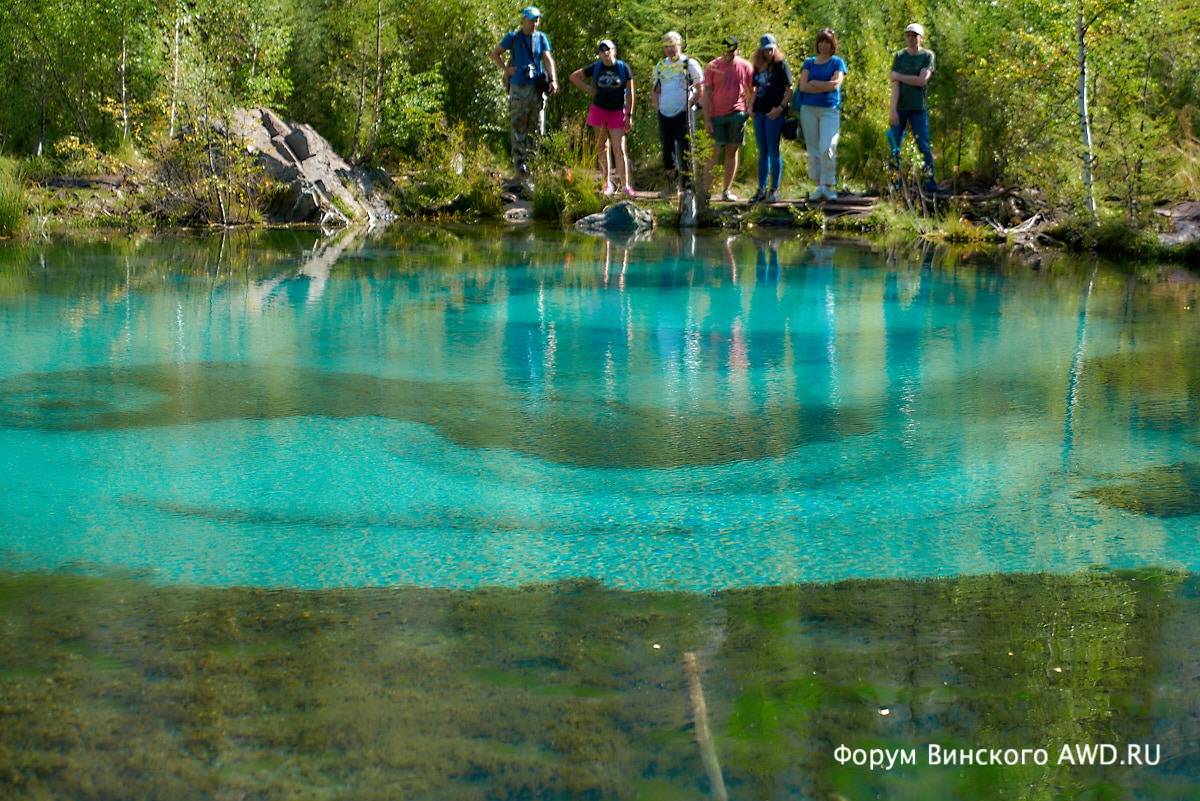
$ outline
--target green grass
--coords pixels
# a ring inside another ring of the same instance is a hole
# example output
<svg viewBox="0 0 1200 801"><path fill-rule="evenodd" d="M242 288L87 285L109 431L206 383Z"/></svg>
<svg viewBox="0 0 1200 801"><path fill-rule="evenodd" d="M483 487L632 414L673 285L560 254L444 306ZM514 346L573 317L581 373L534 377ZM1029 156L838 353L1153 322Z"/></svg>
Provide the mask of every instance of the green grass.
<svg viewBox="0 0 1200 801"><path fill-rule="evenodd" d="M18 165L14 160L0 156L0 237L11 237L17 235L23 227L25 215L24 178Z"/></svg>
<svg viewBox="0 0 1200 801"><path fill-rule="evenodd" d="M588 178L570 170L565 170L560 172L539 176L536 182L532 203L532 217L539 220L561 222L573 222L585 216L601 211L604 207L604 200Z"/></svg>

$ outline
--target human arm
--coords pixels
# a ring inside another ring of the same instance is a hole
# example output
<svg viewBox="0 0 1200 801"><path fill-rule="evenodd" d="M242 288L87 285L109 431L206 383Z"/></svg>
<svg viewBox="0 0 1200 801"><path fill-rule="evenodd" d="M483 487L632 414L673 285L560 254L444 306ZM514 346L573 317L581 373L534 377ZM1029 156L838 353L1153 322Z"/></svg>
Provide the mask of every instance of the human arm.
<svg viewBox="0 0 1200 801"><path fill-rule="evenodd" d="M578 88L594 99L598 91L585 80L585 68L581 68L576 70L569 75L569 81Z"/></svg>
<svg viewBox="0 0 1200 801"><path fill-rule="evenodd" d="M752 69L747 73L747 77L742 87L742 99L746 110L752 109L755 95L754 80L754 74Z"/></svg>
<svg viewBox="0 0 1200 801"><path fill-rule="evenodd" d="M784 88L784 93L781 98L779 104L773 108L768 113L768 118L772 119L776 119L783 115L788 107L793 93L792 89L793 77L787 62L783 61L779 66L781 75L777 76L782 80Z"/></svg>
<svg viewBox="0 0 1200 801"><path fill-rule="evenodd" d="M489 54L492 61L503 73L505 77L512 77L516 71L515 67L505 63L504 55L508 49L503 41Z"/></svg>
<svg viewBox="0 0 1200 801"><path fill-rule="evenodd" d="M549 79L549 93L553 95L557 93L558 89L557 72L556 64L550 51L544 49L542 56L543 67Z"/></svg>
<svg viewBox="0 0 1200 801"><path fill-rule="evenodd" d="M900 90L899 89L900 83L892 80L892 86L890 102L890 111L889 120L891 125L895 126L899 124L899 119L898 106Z"/></svg>
<svg viewBox="0 0 1200 801"><path fill-rule="evenodd" d="M631 77L626 84L625 129L628 133L633 127L633 120L635 101L635 82Z"/></svg>
<svg viewBox="0 0 1200 801"><path fill-rule="evenodd" d="M916 87L924 87L928 82L932 74L932 70L928 68L923 68L918 75L909 75L900 73L893 70L891 74L891 80L895 83L901 83Z"/></svg>

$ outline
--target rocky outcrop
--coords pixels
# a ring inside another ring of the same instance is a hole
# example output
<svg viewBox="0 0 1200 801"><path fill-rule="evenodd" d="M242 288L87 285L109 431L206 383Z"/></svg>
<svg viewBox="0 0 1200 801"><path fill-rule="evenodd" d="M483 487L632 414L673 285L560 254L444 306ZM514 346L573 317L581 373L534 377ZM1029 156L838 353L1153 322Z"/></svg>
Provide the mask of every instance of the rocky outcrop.
<svg viewBox="0 0 1200 801"><path fill-rule="evenodd" d="M625 200L609 206L602 212L586 216L576 222L577 229L592 232L635 232L653 229L654 217L650 211L640 208L633 201Z"/></svg>
<svg viewBox="0 0 1200 801"><path fill-rule="evenodd" d="M1155 213L1169 219L1169 230L1158 235L1161 244L1171 246L1180 246L1200 241L1200 202L1194 201L1185 201L1166 208L1155 209Z"/></svg>
<svg viewBox="0 0 1200 801"><path fill-rule="evenodd" d="M395 217L384 199L384 190L390 182L385 173L351 167L311 125L286 122L271 110L265 108L235 109L231 123L233 133L245 140L247 148L257 154L267 173L285 186L266 211L272 222L344 225L358 221L373 223L389 221Z"/></svg>

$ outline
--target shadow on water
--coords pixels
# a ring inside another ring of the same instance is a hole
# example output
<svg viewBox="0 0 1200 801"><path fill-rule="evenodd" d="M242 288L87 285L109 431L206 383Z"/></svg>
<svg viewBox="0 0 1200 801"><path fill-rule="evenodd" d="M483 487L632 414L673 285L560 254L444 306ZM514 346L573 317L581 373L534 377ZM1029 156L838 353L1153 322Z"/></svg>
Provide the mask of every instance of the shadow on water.
<svg viewBox="0 0 1200 801"><path fill-rule="evenodd" d="M658 468L718 464L782 455L803 444L866 433L872 429L865 415L847 409L782 402L744 413L713 406L686 413L583 396L567 398L536 408L500 387L463 381L417 381L283 366L202 363L132 367L107 367L20 375L0 380L0 427L76 432L131 429L239 419L273 419L302 416L341 418L373 416L424 423L464 448L508 448L551 461L575 466Z"/></svg>
<svg viewBox="0 0 1200 801"><path fill-rule="evenodd" d="M1200 584L1194 575L1143 571L971 578L920 582L880 581L738 590L708 595L615 591L587 581L471 591L400 589L316 591L161 588L135 581L62 575L0 573L0 795L5 798L690 799L710 797L679 662L686 651L698 654L717 755L732 799L1194 799L1200 791L1200 675L1196 670ZM946 748L1047 748L1049 765L948 767L928 764L930 743ZM1058 763L1064 744L1144 744L1162 755L1154 766L1084 767ZM835 762L835 748L917 748L915 763L884 771Z"/></svg>

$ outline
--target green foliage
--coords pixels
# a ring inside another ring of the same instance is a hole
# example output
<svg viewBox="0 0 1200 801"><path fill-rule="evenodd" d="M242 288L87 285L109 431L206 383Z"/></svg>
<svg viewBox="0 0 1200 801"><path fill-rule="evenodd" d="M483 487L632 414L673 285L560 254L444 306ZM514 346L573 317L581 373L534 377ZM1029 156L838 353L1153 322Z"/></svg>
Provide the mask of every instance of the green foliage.
<svg viewBox="0 0 1200 801"><path fill-rule="evenodd" d="M602 5L546 0L542 28L552 40L562 90L546 107L549 132L580 129L589 99L567 82L568 74L593 60L596 40L612 37L637 78L639 99L629 143L635 177L650 186L661 179L656 118L649 79L662 32L674 28L685 35L687 53L705 63L716 55L727 32L739 34L749 50L759 33L773 31L796 71L813 51L815 32L828 24L840 33L840 54L848 60L839 157L841 180L876 188L888 181L886 135L891 53L903 45L902 25L913 18L924 22L939 66L930 85L932 134L940 175L974 183L1038 186L1051 204L1078 207L1082 193L1076 82L1076 11L1086 12L1097 196L1135 222L1151 203L1172 196L1200 197L1200 161L1194 110L1200 106L1200 48L1194 47L1200 8L1193 0L1014 0L975 4L954 0L824 0L798 5L779 0L745 3L618 0ZM507 113L500 75L486 55L517 22L517 7L507 0L447 0L435 9L414 0L52 0L9 0L0 7L0 68L6 79L5 103L0 104L0 143L10 152L33 156L75 136L77 153L63 161L67 169L95 166L88 158L125 149L152 152L168 133L197 129L232 105L270 104L317 127L351 161L372 160L400 169L428 158L422 144L460 126L470 141L500 153L507 147ZM785 187L805 184L800 148L787 143ZM751 173L756 157L750 135L741 174ZM579 166L572 157L555 166Z"/></svg>
<svg viewBox="0 0 1200 801"><path fill-rule="evenodd" d="M247 224L261 221L261 210L278 189L267 178L257 160L239 144L211 131L186 134L163 145L156 155L157 175L149 195L154 217L161 222L194 226Z"/></svg>
<svg viewBox="0 0 1200 801"><path fill-rule="evenodd" d="M540 177L536 184L532 202L532 215L534 219L557 222L561 221L572 222L585 216L601 211L604 207L604 200L591 180L580 176L580 173L568 169L558 173L553 173Z"/></svg>
<svg viewBox="0 0 1200 801"><path fill-rule="evenodd" d="M436 139L445 138L447 134L446 118L442 110L448 90L445 80L436 67L419 73L411 73L405 63L401 62L388 75L380 126L379 155L392 162L415 156Z"/></svg>
<svg viewBox="0 0 1200 801"><path fill-rule="evenodd" d="M1153 233L1132 227L1128 221L1117 215L1105 216L1098 222L1085 215L1078 215L1065 219L1049 233L1075 250L1098 251L1110 256L1142 258L1151 258L1160 254L1161 248Z"/></svg>
<svg viewBox="0 0 1200 801"><path fill-rule="evenodd" d="M0 156L0 237L8 237L16 235L22 228L25 212L23 177L17 163L12 159Z"/></svg>

